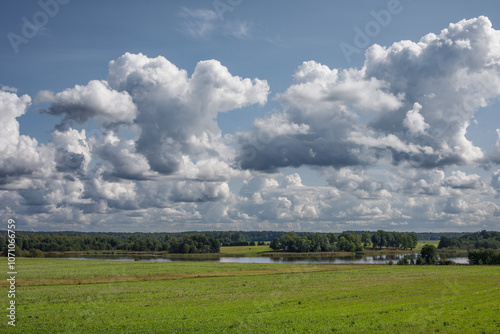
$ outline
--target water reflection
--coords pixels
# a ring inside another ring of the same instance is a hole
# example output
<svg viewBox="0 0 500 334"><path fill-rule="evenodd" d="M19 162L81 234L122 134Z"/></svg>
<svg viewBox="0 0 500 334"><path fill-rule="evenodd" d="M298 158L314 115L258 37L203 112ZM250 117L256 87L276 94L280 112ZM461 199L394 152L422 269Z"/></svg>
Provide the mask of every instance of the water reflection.
<svg viewBox="0 0 500 334"><path fill-rule="evenodd" d="M285 256L273 257L271 263L327 263L350 264L384 264L390 261L396 262L405 256L408 256L412 258L416 258L417 254L413 254L382 255L370 256L366 256L362 254L355 254L351 256L320 257L289 257Z"/></svg>
<svg viewBox="0 0 500 334"><path fill-rule="evenodd" d="M298 256L292 256L280 255L256 257L237 257L217 256L202 258L187 257L175 258L168 258L159 256L149 255L132 256L130 255L96 255L78 255L80 256L69 255L49 256L69 259L92 260L134 261L171 262L200 261L210 262L229 263L252 263L265 264L282 263L313 264L324 263L347 264L384 264L391 261L395 264L402 258L406 256L412 259L416 259L417 253L412 254L396 254L384 255L366 256L362 254L355 254L351 256L330 256L326 257ZM450 257L448 259L461 264L468 264L468 257Z"/></svg>

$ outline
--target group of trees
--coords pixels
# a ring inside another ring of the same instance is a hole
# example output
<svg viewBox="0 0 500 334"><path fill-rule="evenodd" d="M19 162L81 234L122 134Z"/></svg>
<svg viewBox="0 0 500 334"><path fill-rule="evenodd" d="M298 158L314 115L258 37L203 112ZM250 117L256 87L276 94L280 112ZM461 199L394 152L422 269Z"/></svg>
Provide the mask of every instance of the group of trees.
<svg viewBox="0 0 500 334"><path fill-rule="evenodd" d="M477 250L472 250L468 252L468 256L469 264L476 265L500 265L500 252L496 251L492 249L481 249Z"/></svg>
<svg viewBox="0 0 500 334"><path fill-rule="evenodd" d="M421 265L434 265L438 264L443 265L450 265L455 263L450 260L448 260L445 254L438 254L437 248L433 245L428 244L423 246L421 252L417 256L416 260L413 260L412 255L405 256L396 263L399 265L408 265L412 264Z"/></svg>
<svg viewBox="0 0 500 334"><path fill-rule="evenodd" d="M16 243L21 252L27 252L31 250L39 250L43 252L90 251L120 251L137 252L148 251L152 252L165 251L176 253L212 252L216 249L220 249L220 244L250 246L257 244L262 245L266 239L247 241L251 238L264 238L274 235L271 249L291 252L361 251L374 240L375 247L394 247L413 248L412 244L405 241L409 236L395 232L387 232L379 230L370 236L370 232L344 232L340 234L328 233L291 233L267 231L249 232L217 232L219 231L192 233L95 233L73 232L28 232L22 231L17 234ZM0 236L0 250L6 246L6 238ZM214 243L216 239L219 243L218 248ZM211 240L210 244L205 240Z"/></svg>
<svg viewBox="0 0 500 334"><path fill-rule="evenodd" d="M72 251L112 251L116 250L127 251L168 251L170 243L174 238L178 240L185 236L190 235L197 234L218 240L221 244L228 245L249 245L258 244L263 245L267 241L271 240L275 237L280 237L288 232L280 231L213 231L160 233L131 233L109 232L105 233L91 232L73 232L69 231L53 232L42 232L20 231L16 234L16 244L23 250L38 249L44 252L59 251L57 252ZM0 231L0 249L4 248L6 244L6 231ZM309 234L305 232L298 232L298 236L305 236Z"/></svg>
<svg viewBox="0 0 500 334"><path fill-rule="evenodd" d="M359 251L363 251L365 246L370 242L368 233L361 235L347 232L343 232L345 233L340 234L335 245L335 249L333 250L350 252Z"/></svg>
<svg viewBox="0 0 500 334"><path fill-rule="evenodd" d="M365 231L361 233L351 232L344 232L339 235L331 233L325 234L311 233L306 236L300 236L294 232L287 233L279 238L275 237L269 246L274 250L280 250L288 252L313 252L336 251L345 251L349 252L362 251L370 244L375 248L391 247L395 249L412 249L416 247L418 242L418 235L415 233L388 232L381 230L371 233Z"/></svg>
<svg viewBox="0 0 500 334"><path fill-rule="evenodd" d="M262 241L258 241L257 243L254 241L250 241L248 242L244 241L240 241L238 242L222 243L222 246L254 246L256 245L261 246L266 245L266 242Z"/></svg>
<svg viewBox="0 0 500 334"><path fill-rule="evenodd" d="M446 254L443 253L439 254L437 248L433 245L424 245L420 253L417 257L415 261L409 256L404 257L397 262L398 265L406 265L410 264L423 265L447 265L454 264L454 261L448 260ZM500 265L500 252L493 249L483 249L485 248L477 250L470 250L468 253L468 260L470 265Z"/></svg>
<svg viewBox="0 0 500 334"><path fill-rule="evenodd" d="M287 252L319 252L342 251L360 251L364 250L361 235L344 232L337 237L335 234L331 233L325 234L311 233L306 236L299 236L296 232L291 232L279 237L281 238L275 237L270 244L270 248L274 250L279 250Z"/></svg>
<svg viewBox="0 0 500 334"><path fill-rule="evenodd" d="M185 253L183 254L192 253L219 253L220 251L221 243L216 239L200 234L184 235L180 239L174 238L170 241L169 253Z"/></svg>
<svg viewBox="0 0 500 334"><path fill-rule="evenodd" d="M18 249L20 255L30 256L30 254L40 255L40 253L35 253L35 249L42 252L90 251L122 251L137 252L148 251L152 252L167 251L173 253L212 253L220 251L220 243L217 239L200 234L185 234L180 239L164 234L132 233L126 234L98 234L94 235L90 234L79 235L39 234L31 234L26 235L21 232L16 236L16 249ZM0 249L6 248L6 239L0 236Z"/></svg>
<svg viewBox="0 0 500 334"><path fill-rule="evenodd" d="M407 249L412 249L416 247L418 242L418 238L417 234L413 232L409 233L393 232L389 232L381 230L378 230L371 235L371 240L374 248L378 247L382 250L382 247L391 247L395 249L401 248L406 250Z"/></svg>
<svg viewBox="0 0 500 334"><path fill-rule="evenodd" d="M418 240L422 241L439 240L440 240L441 236L454 237L458 237L464 234L464 232L418 232L420 233L416 233L418 237Z"/></svg>
<svg viewBox="0 0 500 334"><path fill-rule="evenodd" d="M132 251L167 251L169 246L169 238L160 239L137 234L131 234L126 237L119 237L103 234L95 236L74 236L50 234L46 235L37 235L27 236L19 233L16 239L16 244L22 250L26 250L37 249L44 252L86 251L111 251L115 250ZM0 247L5 246L5 239L0 238Z"/></svg>
<svg viewBox="0 0 500 334"><path fill-rule="evenodd" d="M211 237L220 241L222 245L235 245L243 246L250 245L250 243L255 242L255 243L269 241L277 237L278 238L287 233L283 231L204 231L200 232L190 232L168 233L164 233L170 237L180 238L185 235L189 235L194 233L198 234L202 234L208 237ZM298 232L297 234L300 236L305 236L309 234L308 232Z"/></svg>
<svg viewBox="0 0 500 334"><path fill-rule="evenodd" d="M460 236L451 237L443 236L441 238L438 247L440 249L446 248L449 249L468 249L466 250L485 248L496 249L500 249L500 232L488 231L482 230L484 231L472 233L466 233Z"/></svg>

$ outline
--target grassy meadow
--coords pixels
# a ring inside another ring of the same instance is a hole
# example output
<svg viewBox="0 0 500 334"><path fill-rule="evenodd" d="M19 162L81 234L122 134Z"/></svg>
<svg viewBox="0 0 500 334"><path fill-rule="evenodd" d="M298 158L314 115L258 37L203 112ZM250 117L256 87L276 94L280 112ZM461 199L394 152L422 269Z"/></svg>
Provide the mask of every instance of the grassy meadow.
<svg viewBox="0 0 500 334"><path fill-rule="evenodd" d="M263 246L223 246L220 251L221 255L227 255L250 256L260 256L262 252L269 252L273 250L268 246L270 245L265 245Z"/></svg>
<svg viewBox="0 0 500 334"><path fill-rule="evenodd" d="M23 333L435 333L500 333L500 266L399 266L377 265L295 264L248 264L201 262L147 262L17 258L16 328L8 328L6 315L2 317L2 332ZM5 311L8 303L6 292L0 298ZM7 291L5 279L0 285ZM1 263L6 268L6 259Z"/></svg>

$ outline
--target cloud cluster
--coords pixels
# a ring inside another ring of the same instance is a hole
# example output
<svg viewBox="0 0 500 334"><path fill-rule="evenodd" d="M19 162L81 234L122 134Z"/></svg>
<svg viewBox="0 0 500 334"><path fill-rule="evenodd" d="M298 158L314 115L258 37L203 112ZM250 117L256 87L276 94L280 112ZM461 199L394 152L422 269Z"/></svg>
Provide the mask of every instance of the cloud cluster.
<svg viewBox="0 0 500 334"><path fill-rule="evenodd" d="M256 104L262 106L267 102L271 89L265 80L238 77L216 60L199 61L191 75L165 58L127 53L109 63L109 77L54 93L43 89L36 97L35 103L49 103L42 113L62 119L51 133L51 141L43 145L20 132L18 118L26 113L31 103L29 95L18 96L14 88L3 86L0 92L0 200L3 204L0 214L21 217L25 228L50 229L153 231L206 230L210 229L339 231L350 229L451 230L492 229L500 212L500 171L485 171L500 162L500 139L493 152L486 152L467 139L467 129L478 111L500 97L500 34L485 16L452 24L438 34L425 35L419 42L401 41L387 47L375 45L368 48L363 68L333 69L314 61L306 61L298 67L290 87L274 97L281 107L262 118L255 119L252 130L223 136L216 120L219 114ZM182 14L191 24L192 34L202 37L210 32L216 19L212 11L186 11ZM301 173L314 174L326 182L321 186L307 186ZM283 167L299 168L291 172Z"/></svg>
<svg viewBox="0 0 500 334"><path fill-rule="evenodd" d="M178 203L198 203L224 201L231 196L227 181L236 177L249 177L250 173L234 168L234 149L229 146L215 120L218 114L253 104L266 104L269 88L265 80L243 78L233 75L217 61L210 60L199 62L191 76L162 57L150 58L144 55L127 53L109 64L108 80L94 80L83 86L78 85L58 93L43 90L36 96L36 103L50 103L42 112L63 118L52 132L51 141L46 145L39 145L35 139L20 135L16 118L24 114L31 103L31 98L0 90L0 113L2 128L0 144L0 178L3 189L16 189L19 195L13 206L24 207L29 215L55 216L60 213L64 216L75 215L87 226L91 221L90 216L156 208L164 209ZM99 128L91 137L87 137L85 129L79 131L71 127L77 124L84 127L94 120Z"/></svg>
<svg viewBox="0 0 500 334"><path fill-rule="evenodd" d="M163 57L149 58L141 54L135 55L128 53L110 63L109 84L115 90L129 94L140 112L135 121L139 134L135 148L146 157L152 170L162 174L172 174L179 169L183 155L187 155L200 159L208 159L218 157L226 162L229 151L221 138L221 132L215 120L217 114L257 103L262 105L266 102L269 89L267 82L259 79L244 79L230 74L228 69L215 60L211 60L199 62L190 78L187 72L178 68Z"/></svg>
<svg viewBox="0 0 500 334"><path fill-rule="evenodd" d="M308 130L294 133L280 133L259 125L270 120L256 120L252 133L241 134L239 138L242 154L238 157L242 167L257 170L272 170L278 167L307 165L340 167L377 164L390 158L391 164L430 168L478 164L485 164L488 159L485 153L466 138L467 129L474 115L481 107L485 107L500 95L500 32L492 28L491 23L485 16L452 24L438 35L428 34L418 42L404 41L398 42L389 47L374 45L367 50L363 68L342 70L329 68L314 61L304 62L294 75L294 84L276 98L284 105L284 113L281 117L280 128L300 127ZM262 138L266 140L265 146L260 148L257 141ZM247 154L253 147L255 152Z"/></svg>
<svg viewBox="0 0 500 334"><path fill-rule="evenodd" d="M36 140L24 135L20 135L19 126L19 122L15 119L26 113L26 109L31 103L31 98L26 95L19 97L14 93L1 90L0 93L0 184L9 183L9 178L13 178L26 175L32 175L37 173L45 168L45 163L51 164L45 158L43 153L47 153L44 146L39 146ZM50 161L50 156L46 158Z"/></svg>
<svg viewBox="0 0 500 334"><path fill-rule="evenodd" d="M85 86L76 85L73 89L68 89L55 95L49 91L43 91L38 94L37 98L37 102L50 102L51 104L49 108L46 112L52 115L65 115L59 127L60 128L70 125L72 121L82 125L91 119L99 121L104 127L108 127L113 124L126 123L131 124L137 115L137 109L129 94L111 89L105 81L92 80Z"/></svg>

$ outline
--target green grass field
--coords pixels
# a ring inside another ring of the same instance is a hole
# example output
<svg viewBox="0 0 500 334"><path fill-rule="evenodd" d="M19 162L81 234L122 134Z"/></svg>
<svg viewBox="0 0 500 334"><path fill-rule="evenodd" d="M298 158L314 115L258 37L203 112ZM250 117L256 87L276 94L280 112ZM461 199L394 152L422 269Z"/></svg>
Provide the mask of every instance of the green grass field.
<svg viewBox="0 0 500 334"><path fill-rule="evenodd" d="M136 262L17 258L16 328L8 328L6 314L2 317L1 332L24 333L435 333L500 333L500 266L425 266L258 264L215 263L209 262ZM0 283L5 291L0 298L4 311L8 305L6 280ZM7 269L6 259L0 262Z"/></svg>
<svg viewBox="0 0 500 334"><path fill-rule="evenodd" d="M272 251L272 249L267 245L263 246L237 246L221 247L220 253L224 255L227 254L233 255L248 256L260 256L260 254L259 253Z"/></svg>
<svg viewBox="0 0 500 334"><path fill-rule="evenodd" d="M422 241L418 241L416 249L419 250L421 250L423 246L427 244L434 245L436 247L438 246L440 241L438 240L420 240Z"/></svg>

